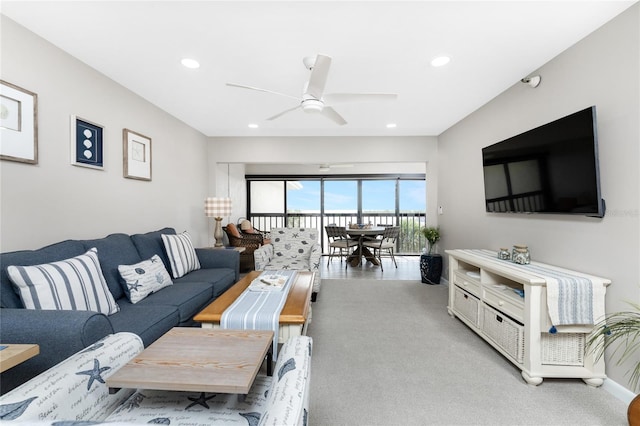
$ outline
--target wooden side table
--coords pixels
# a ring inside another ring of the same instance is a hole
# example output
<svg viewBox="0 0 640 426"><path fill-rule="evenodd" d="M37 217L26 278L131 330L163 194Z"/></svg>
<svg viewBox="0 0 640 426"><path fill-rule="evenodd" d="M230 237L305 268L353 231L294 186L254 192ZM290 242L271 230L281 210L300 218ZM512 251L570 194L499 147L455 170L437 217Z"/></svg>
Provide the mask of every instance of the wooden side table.
<svg viewBox="0 0 640 426"><path fill-rule="evenodd" d="M247 249L244 247L238 247L224 246L222 247L207 247L208 249L221 250L232 250L236 251L240 253L244 252Z"/></svg>
<svg viewBox="0 0 640 426"><path fill-rule="evenodd" d="M3 372L35 356L39 354L39 345L35 344L0 344L0 372Z"/></svg>

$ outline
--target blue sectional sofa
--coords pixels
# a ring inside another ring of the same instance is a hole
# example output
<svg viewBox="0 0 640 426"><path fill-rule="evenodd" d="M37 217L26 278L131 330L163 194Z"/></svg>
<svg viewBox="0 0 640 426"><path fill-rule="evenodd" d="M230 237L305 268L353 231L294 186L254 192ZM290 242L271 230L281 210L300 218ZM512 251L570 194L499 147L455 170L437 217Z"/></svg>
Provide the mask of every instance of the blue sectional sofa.
<svg viewBox="0 0 640 426"><path fill-rule="evenodd" d="M139 336L146 347L174 326L194 326L193 316L239 280L239 253L233 250L194 249L201 267L173 281L173 285L162 288L134 304L129 301L118 269L118 265L132 265L159 255L167 271L172 271L161 235L176 234L173 228L165 228L157 231L136 235L113 234L103 238L91 240L67 240L36 250L0 253L0 342L5 343L37 343L40 347L40 354L33 358L2 373L0 377L0 393L5 393L77 352L110 334L120 332L132 332ZM119 308L119 312L109 315L83 310L42 310L26 309L19 294L6 272L9 265L27 266L44 264L72 258L83 254L92 248L96 248L100 266L108 288Z"/></svg>

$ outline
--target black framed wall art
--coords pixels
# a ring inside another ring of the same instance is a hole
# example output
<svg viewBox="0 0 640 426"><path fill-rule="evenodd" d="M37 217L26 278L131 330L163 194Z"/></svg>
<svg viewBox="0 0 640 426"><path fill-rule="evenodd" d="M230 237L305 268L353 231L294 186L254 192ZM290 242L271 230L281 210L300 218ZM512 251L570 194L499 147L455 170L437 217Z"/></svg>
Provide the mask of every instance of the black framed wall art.
<svg viewBox="0 0 640 426"><path fill-rule="evenodd" d="M104 170L104 146L103 139L104 127L98 124L72 114L71 119L71 164L78 166Z"/></svg>

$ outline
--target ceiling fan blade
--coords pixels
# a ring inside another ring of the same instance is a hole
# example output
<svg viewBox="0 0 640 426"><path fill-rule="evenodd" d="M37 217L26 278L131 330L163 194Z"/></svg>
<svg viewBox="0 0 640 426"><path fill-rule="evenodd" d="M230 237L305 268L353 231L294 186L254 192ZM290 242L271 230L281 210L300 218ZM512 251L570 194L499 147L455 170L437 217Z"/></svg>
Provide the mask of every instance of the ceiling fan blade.
<svg viewBox="0 0 640 426"><path fill-rule="evenodd" d="M312 69L307 88L306 93L318 99L322 98L331 63L331 57L319 54L316 57L315 63Z"/></svg>
<svg viewBox="0 0 640 426"><path fill-rule="evenodd" d="M331 107L329 106L324 106L323 110L322 108L321 114L328 118L332 120L339 125L343 125L347 124L346 120Z"/></svg>
<svg viewBox="0 0 640 426"><path fill-rule="evenodd" d="M328 103L352 102L357 101L382 100L395 100L398 98L398 94L389 93L335 93L331 94L327 94L323 96L323 100Z"/></svg>
<svg viewBox="0 0 640 426"><path fill-rule="evenodd" d="M285 114L301 108L301 105L298 105L298 106L288 109L277 114L271 117L267 118L268 121L276 119Z"/></svg>
<svg viewBox="0 0 640 426"><path fill-rule="evenodd" d="M283 96L294 99L300 101L300 97L295 97L290 95L277 92L270 90L255 87L244 85L233 83L226 83L227 86L234 87L242 88L252 90L264 92L273 94Z"/></svg>

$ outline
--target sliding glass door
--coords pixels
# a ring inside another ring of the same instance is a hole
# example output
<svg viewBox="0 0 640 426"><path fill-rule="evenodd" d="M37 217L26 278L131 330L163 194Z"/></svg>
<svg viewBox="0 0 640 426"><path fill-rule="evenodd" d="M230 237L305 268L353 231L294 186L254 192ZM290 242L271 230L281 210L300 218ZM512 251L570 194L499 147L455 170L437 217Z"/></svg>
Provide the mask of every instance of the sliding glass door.
<svg viewBox="0 0 640 426"><path fill-rule="evenodd" d="M248 194L247 206L248 210L247 215L258 229L267 231L274 227L291 226L319 229L323 248L327 246L324 226L331 224L347 226L351 223L360 223L376 225L396 225L401 227L401 235L397 253L414 254L420 253L424 243L419 231L425 222L426 201L426 188L424 176L368 176L346 177L288 177L284 178L247 176Z"/></svg>

